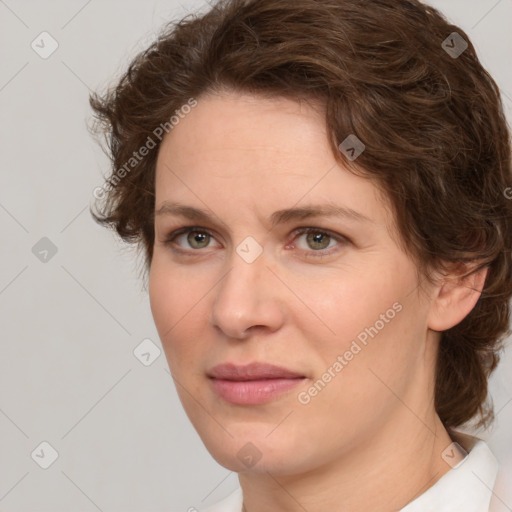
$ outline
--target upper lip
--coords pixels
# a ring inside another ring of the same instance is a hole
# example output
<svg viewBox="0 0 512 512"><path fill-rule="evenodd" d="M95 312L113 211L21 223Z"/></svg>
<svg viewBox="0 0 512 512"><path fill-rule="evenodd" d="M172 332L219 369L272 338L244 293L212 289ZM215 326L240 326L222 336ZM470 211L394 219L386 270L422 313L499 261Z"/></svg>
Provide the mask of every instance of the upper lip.
<svg viewBox="0 0 512 512"><path fill-rule="evenodd" d="M241 381L267 379L290 378L300 378L305 376L294 371L271 364L256 362L245 365L238 365L231 363L220 364L214 367L208 372L208 376L214 378L235 381Z"/></svg>

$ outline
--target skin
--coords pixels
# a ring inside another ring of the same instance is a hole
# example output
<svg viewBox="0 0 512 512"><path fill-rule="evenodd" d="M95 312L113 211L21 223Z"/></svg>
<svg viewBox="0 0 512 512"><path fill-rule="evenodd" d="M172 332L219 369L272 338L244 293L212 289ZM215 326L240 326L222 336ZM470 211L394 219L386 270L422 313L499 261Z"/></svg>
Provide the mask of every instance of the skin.
<svg viewBox="0 0 512 512"><path fill-rule="evenodd" d="M435 359L441 331L459 323L474 307L485 278L485 271L461 281L454 273L431 285L419 278L416 262L397 245L393 215L373 182L348 172L330 151L322 110L309 103L223 91L198 98L198 105L166 136L159 151L156 174L155 243L149 278L151 308L173 378L186 413L212 456L224 467L239 473L246 511L396 511L418 496L451 469L440 455L452 442L433 407ZM286 367L307 376L301 384L266 404L247 406L228 403L215 394L205 373L215 365L229 361L240 365L259 360ZM372 326L397 302L402 308L307 405L299 402L298 393L308 390L366 328ZM321 216L271 225L269 216L278 210L330 203L354 210L370 220ZM162 205L176 203L207 210L211 220L188 219L162 211ZM264 250L254 262L248 264L235 250L250 235ZM256 464L248 468L236 454L250 441L262 456ZM169 241L176 229L196 225L211 235L198 240L183 234ZM340 237L323 236L321 249L297 229L305 227Z"/></svg>

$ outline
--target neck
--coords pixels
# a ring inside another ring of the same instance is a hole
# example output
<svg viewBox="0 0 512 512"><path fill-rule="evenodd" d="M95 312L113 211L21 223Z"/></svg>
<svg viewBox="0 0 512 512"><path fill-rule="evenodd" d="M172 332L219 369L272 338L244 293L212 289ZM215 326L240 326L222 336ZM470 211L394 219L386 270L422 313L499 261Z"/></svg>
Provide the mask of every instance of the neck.
<svg viewBox="0 0 512 512"><path fill-rule="evenodd" d="M395 421L389 422L388 426L375 432L356 448L348 450L321 466L314 468L306 474L271 474L267 471L260 473L240 473L239 478L244 498L243 512L294 512L299 511L318 512L328 510L336 510L342 512L372 512L376 510L393 512L399 510L433 485L451 468L440 456L452 441L435 411L417 416L404 406L397 408Z"/></svg>

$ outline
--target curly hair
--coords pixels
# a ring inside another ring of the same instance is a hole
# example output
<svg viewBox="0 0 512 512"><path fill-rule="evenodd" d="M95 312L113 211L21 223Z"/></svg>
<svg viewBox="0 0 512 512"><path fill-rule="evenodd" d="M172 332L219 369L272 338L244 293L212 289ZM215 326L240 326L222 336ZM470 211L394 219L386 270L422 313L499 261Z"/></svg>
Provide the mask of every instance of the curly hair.
<svg viewBox="0 0 512 512"><path fill-rule="evenodd" d="M95 132L104 134L111 160L110 176L92 212L95 219L144 251L146 270L150 268L154 241L154 196L156 159L164 130L168 133L190 107L206 93L226 89L268 96L322 101L332 154L354 172L371 178L389 200L396 218L400 241L428 278L429 269L446 269L448 265L473 265L474 269L488 268L484 289L476 305L461 323L442 333L436 368L435 408L445 426L456 427L478 418L477 426L487 426L493 419L493 409L488 397L487 380L497 365L509 327L512 286L512 201L509 193L512 182L510 137L497 85L480 63L470 39L462 29L449 23L438 11L415 0L219 0L204 14L189 15L179 21L169 23L147 49L136 56L115 86L89 98L96 118ZM352 133L366 145L356 165L338 147Z"/></svg>

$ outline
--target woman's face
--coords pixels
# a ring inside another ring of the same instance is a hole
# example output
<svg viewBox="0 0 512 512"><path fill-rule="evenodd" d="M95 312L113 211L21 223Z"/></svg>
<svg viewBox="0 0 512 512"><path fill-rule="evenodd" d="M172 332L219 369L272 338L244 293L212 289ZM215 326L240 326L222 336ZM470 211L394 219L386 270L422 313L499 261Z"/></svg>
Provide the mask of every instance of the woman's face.
<svg viewBox="0 0 512 512"><path fill-rule="evenodd" d="M184 409L210 453L221 464L235 471L270 471L281 474L312 470L340 457L356 454L387 426L407 417L415 421L431 405L435 346L427 328L430 303L425 293L420 293L415 263L398 247L393 234L393 219L372 181L353 175L334 159L328 144L323 114L309 106L283 98L270 100L236 93L203 96L163 141L157 161L154 253L150 273L150 300L155 321ZM243 383L209 377L217 364L247 365L254 362L272 364L289 370L301 378L264 380ZM405 433L396 431L397 443Z"/></svg>

